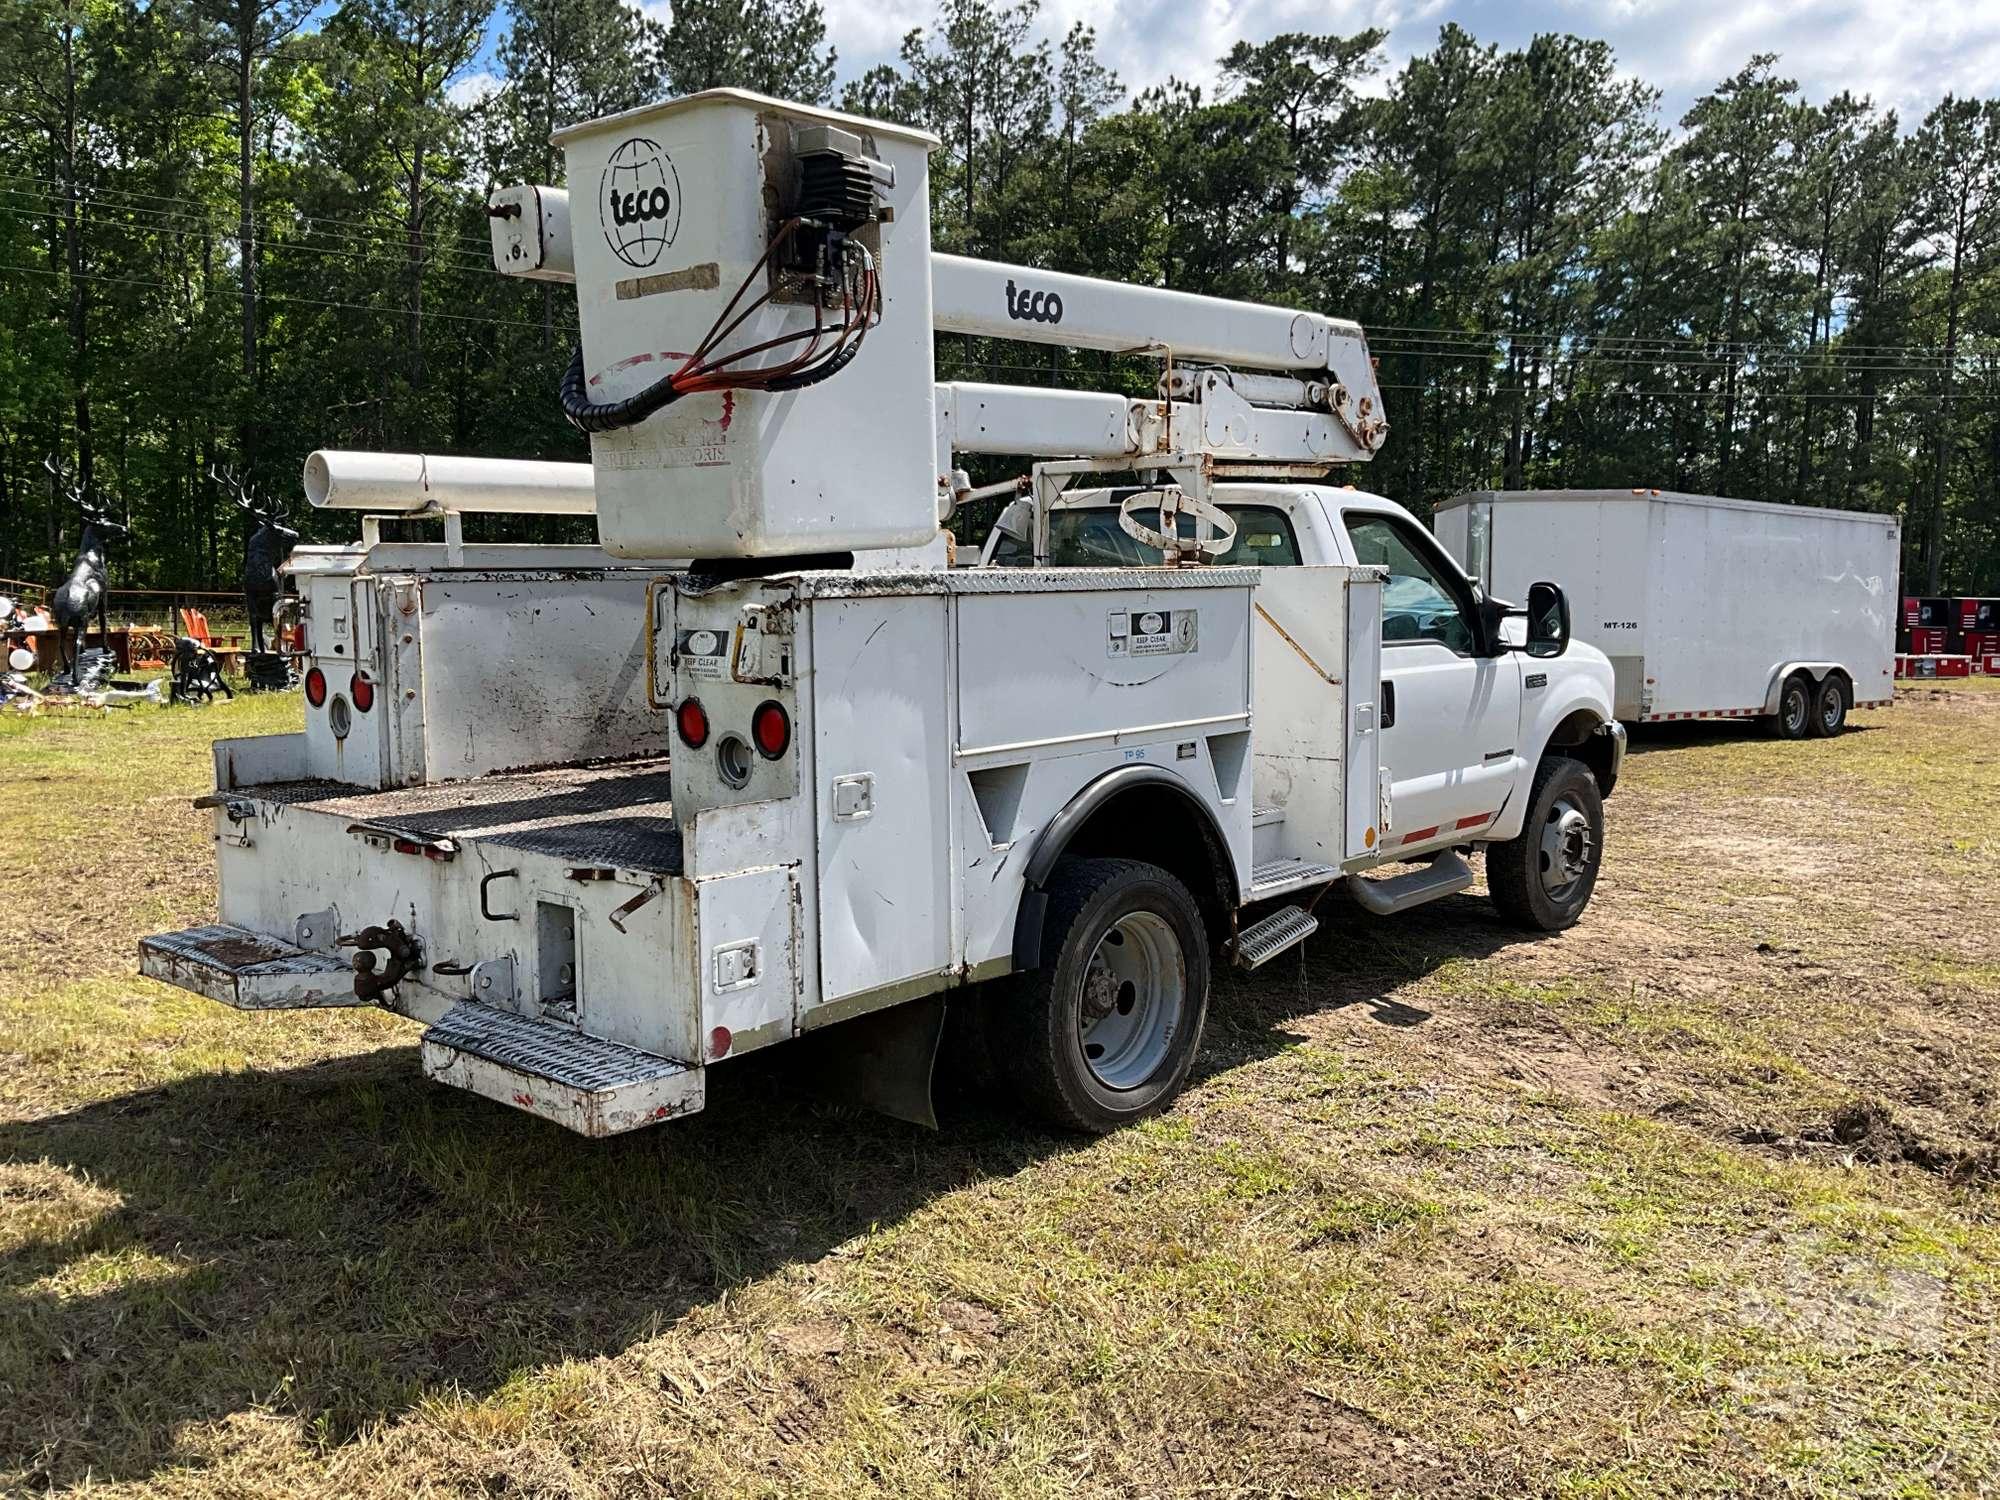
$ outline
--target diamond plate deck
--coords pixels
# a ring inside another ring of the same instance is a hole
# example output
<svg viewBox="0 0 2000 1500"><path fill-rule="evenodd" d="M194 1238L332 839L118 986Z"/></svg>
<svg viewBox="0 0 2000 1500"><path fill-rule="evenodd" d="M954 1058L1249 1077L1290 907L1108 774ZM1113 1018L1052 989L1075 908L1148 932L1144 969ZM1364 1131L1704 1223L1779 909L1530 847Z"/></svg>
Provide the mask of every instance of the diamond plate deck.
<svg viewBox="0 0 2000 1500"><path fill-rule="evenodd" d="M1247 900L1258 901L1339 878L1341 872L1337 866L1313 862L1293 857L1285 857L1257 863L1251 871L1251 886Z"/></svg>
<svg viewBox="0 0 2000 1500"><path fill-rule="evenodd" d="M424 1033L421 1060L426 1075L541 1116L586 1135L603 1137L701 1109L704 1093L702 1069L583 1033L568 1025L533 1020L483 1004L462 1001Z"/></svg>
<svg viewBox="0 0 2000 1500"><path fill-rule="evenodd" d="M396 833L518 848L580 863L611 865L664 876L683 873L682 833L672 819L670 778L666 759L651 759L611 765L496 774L464 781L383 791L357 788L319 779L243 787L232 795L333 815Z"/></svg>
<svg viewBox="0 0 2000 1500"><path fill-rule="evenodd" d="M146 976L239 1008L256 1010L348 1006L366 1004L353 993L354 972L344 957L302 950L281 940L230 924L212 924L140 939L140 970Z"/></svg>

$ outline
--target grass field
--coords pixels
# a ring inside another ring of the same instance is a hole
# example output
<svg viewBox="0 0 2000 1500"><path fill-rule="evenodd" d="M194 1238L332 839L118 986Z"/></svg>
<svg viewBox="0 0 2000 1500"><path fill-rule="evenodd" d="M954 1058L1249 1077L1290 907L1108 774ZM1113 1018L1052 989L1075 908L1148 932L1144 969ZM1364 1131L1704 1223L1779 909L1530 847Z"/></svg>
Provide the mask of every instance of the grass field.
<svg viewBox="0 0 2000 1500"><path fill-rule="evenodd" d="M811 1102L777 1052L717 1069L703 1116L600 1144L419 1078L411 1026L376 1014L242 1015L132 977L137 936L211 915L206 740L289 727L296 699L0 723L0 1318L0 1493L70 1487L185 1495L708 1495L1979 1494L2000 1488L2000 695L1981 684L1913 690L1839 741L1784 745L1706 724L1640 738L1609 813L1607 870L1581 928L1527 942L1468 894L1395 922L1370 922L1337 898L1320 937L1252 978L1221 978L1196 1082L1168 1115L1105 1141L1049 1136L979 1102L953 1104L939 1135Z"/></svg>

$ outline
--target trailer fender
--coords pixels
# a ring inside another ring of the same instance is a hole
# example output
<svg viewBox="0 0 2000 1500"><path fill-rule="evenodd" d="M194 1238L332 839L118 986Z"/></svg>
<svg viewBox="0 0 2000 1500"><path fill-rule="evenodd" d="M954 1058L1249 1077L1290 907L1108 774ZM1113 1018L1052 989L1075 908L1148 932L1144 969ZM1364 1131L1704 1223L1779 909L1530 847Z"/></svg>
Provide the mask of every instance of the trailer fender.
<svg viewBox="0 0 2000 1500"><path fill-rule="evenodd" d="M1853 674L1841 663L1832 661L1793 661L1781 663L1774 668L1768 682L1762 712L1766 715L1776 715L1784 683L1793 675L1802 672L1810 675L1816 686L1832 673L1840 680L1850 709L1854 702Z"/></svg>
<svg viewBox="0 0 2000 1500"><path fill-rule="evenodd" d="M1160 864L1182 879L1207 914L1220 918L1241 904L1241 884L1215 813L1187 782L1162 766L1128 763L1105 772L1082 788L1045 826L1024 869L1024 888L1015 923L1013 961L1016 973L1037 969L1042 961L1042 924L1047 905L1046 886L1065 852L1128 856ZM1149 803L1169 809L1172 818L1125 816L1127 810L1136 815Z"/></svg>

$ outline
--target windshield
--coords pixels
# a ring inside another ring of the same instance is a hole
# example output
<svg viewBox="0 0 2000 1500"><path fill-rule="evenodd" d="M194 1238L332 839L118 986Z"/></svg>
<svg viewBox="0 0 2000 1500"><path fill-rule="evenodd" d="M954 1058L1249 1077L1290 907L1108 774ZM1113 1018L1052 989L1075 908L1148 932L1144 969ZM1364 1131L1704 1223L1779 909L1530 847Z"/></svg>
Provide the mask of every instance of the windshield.
<svg viewBox="0 0 2000 1500"><path fill-rule="evenodd" d="M1050 517L1050 561L1053 566L1148 566L1160 563L1160 553L1126 534L1120 526L1117 506L1093 506L1054 510ZM1237 535L1231 547L1215 561L1222 565L1294 566L1300 562L1296 537L1289 517L1277 506L1224 504L1220 507L1237 525ZM994 551L992 563L1002 566L1029 566L1033 561L1028 541L1003 534ZM1179 516L1179 535L1192 541L1195 532L1192 516ZM1157 512L1140 510L1141 523L1158 524Z"/></svg>

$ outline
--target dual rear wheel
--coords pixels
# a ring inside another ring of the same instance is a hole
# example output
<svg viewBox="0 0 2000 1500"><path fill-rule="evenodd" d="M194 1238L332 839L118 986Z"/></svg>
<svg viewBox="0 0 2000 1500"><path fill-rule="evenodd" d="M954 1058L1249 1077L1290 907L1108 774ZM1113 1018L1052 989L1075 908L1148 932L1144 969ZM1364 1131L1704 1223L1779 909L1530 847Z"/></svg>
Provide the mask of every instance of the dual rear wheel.
<svg viewBox="0 0 2000 1500"><path fill-rule="evenodd" d="M985 1003L985 1030L992 1067L1035 1112L1063 1127L1103 1134L1152 1113L1179 1092L1197 1053L1208 1002L1211 954L1201 912L1185 885L1163 867L1128 859L1074 858L1060 864L1047 889L1042 967L1000 983Z"/></svg>

